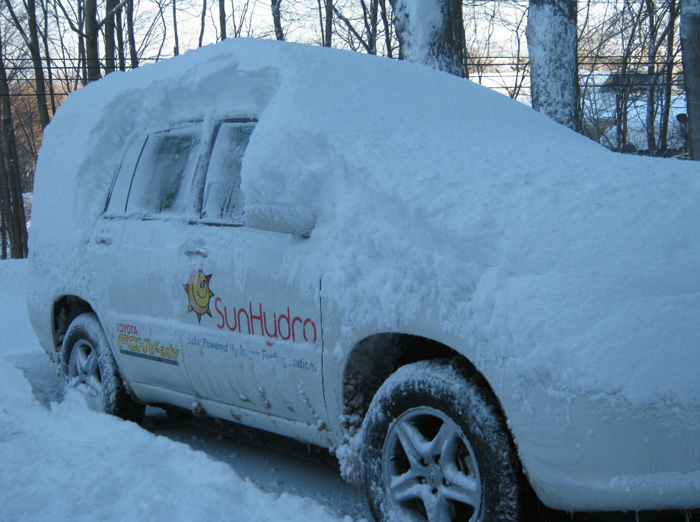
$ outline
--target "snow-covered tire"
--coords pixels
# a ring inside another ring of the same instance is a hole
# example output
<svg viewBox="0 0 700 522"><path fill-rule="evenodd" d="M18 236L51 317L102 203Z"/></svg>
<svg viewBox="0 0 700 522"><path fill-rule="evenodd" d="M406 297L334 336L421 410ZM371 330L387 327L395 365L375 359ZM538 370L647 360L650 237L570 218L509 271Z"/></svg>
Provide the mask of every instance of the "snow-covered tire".
<svg viewBox="0 0 700 522"><path fill-rule="evenodd" d="M525 496L525 484L513 441L495 400L477 376L446 360L420 362L403 366L384 382L373 399L363 424L363 443L361 453L362 477L370 509L377 521L479 522L514 521L523 520L522 512Z"/></svg>
<svg viewBox="0 0 700 522"><path fill-rule="evenodd" d="M90 406L98 410L139 423L143 418L145 407L132 399L127 393L105 335L97 317L92 313L85 313L76 317L69 326L63 340L61 352L61 366L67 387L75 388L84 393Z"/></svg>

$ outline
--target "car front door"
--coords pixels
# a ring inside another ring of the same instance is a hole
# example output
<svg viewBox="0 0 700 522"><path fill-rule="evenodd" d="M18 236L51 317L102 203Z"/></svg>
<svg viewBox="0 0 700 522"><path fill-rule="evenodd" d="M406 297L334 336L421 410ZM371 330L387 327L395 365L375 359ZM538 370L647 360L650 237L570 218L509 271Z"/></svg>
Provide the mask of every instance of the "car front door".
<svg viewBox="0 0 700 522"><path fill-rule="evenodd" d="M300 269L308 253L307 240L299 236L250 228L244 222L240 177L242 156L254 126L253 120L223 121L215 131L204 182L201 188L201 211L197 220L181 228L174 249L166 248L154 251L163 266L180 268L166 281L167 293L155 315L173 318L182 334L182 352L191 382L200 398L318 426L326 423L322 379L322 339L319 294L320 279L317 274Z"/></svg>

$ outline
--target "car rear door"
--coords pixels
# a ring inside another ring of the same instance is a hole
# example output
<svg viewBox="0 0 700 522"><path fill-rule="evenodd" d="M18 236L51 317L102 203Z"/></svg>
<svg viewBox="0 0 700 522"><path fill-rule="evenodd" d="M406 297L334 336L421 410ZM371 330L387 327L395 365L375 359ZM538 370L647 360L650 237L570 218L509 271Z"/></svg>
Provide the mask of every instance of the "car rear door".
<svg viewBox="0 0 700 522"><path fill-rule="evenodd" d="M176 241L178 231L188 219L188 209L192 206L190 193L202 143L202 124L191 123L160 132L155 132L137 141L128 148L114 185L107 210L96 226L91 248L96 264L104 271L99 280L103 287L99 301L105 304L101 316L104 328L115 349L115 356L123 375L140 398L150 402L174 402L184 406L190 405L194 391L185 370L181 347L181 338L171 318L158 313L158 304L162 298L165 272L175 270L154 253L154 248L164 248L168 241Z"/></svg>

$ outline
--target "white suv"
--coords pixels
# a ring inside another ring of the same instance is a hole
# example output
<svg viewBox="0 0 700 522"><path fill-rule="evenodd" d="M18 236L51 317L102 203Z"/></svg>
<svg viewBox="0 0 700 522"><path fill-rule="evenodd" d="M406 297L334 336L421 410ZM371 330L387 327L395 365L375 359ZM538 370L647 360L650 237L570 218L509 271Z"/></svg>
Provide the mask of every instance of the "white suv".
<svg viewBox="0 0 700 522"><path fill-rule="evenodd" d="M700 508L700 358L699 179L697 164L617 156L502 96L448 75L385 59L301 46L246 40L225 43L129 73L113 74L71 95L48 128L38 162L32 227L30 313L41 344L62 367L69 385L82 387L106 411L138 422L147 403L240 423L330 448L339 456L345 475L363 480L372 512L378 520L483 521L523 519L530 487L546 505L569 512Z"/></svg>

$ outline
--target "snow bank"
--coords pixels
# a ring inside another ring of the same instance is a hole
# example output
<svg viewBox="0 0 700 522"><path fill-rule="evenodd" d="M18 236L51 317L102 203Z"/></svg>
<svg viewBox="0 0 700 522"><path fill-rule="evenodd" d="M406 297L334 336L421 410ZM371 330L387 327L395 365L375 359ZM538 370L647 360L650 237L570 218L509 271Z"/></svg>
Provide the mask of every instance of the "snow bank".
<svg viewBox="0 0 700 522"><path fill-rule="evenodd" d="M264 492L240 477L225 464L213 461L203 453L191 450L188 446L152 434L131 423L89 410L82 395L74 392L47 411L33 399L31 386L21 372L5 360L0 359L0 459L5 470L0 476L0 520L136 520L187 521L204 519L250 521L341 520L313 501L286 494L277 497Z"/></svg>
<svg viewBox="0 0 700 522"><path fill-rule="evenodd" d="M25 295L27 284L27 262L23 260L3 260L1 265L0 278L0 303L2 303L2 320L6 327L2 328L2 334L0 342L0 358L9 357L21 354L41 352L41 348L32 332L19 326L29 324Z"/></svg>
<svg viewBox="0 0 700 522"><path fill-rule="evenodd" d="M316 227L306 245L318 264L287 267L291 270L317 271L323 278L324 298L339 305L346 343L358 329L401 329L420 334L425 323L436 321L431 330L455 341L492 383L509 382L512 402L534 382L557 394L611 393L637 407L664 397L672 404L700 406L697 383L700 294L700 173L696 163L618 156L506 98L463 80L417 66L340 51L261 41L230 41L125 74L116 73L70 96L47 130L39 158L30 249L34 268L43 277L33 286L34 303L39 302L55 279L54 293L62 286L87 289L79 255L89 238L90 224L100 213L123 146L133 133L184 119L209 119L246 113L260 117L242 167L247 216Z"/></svg>

